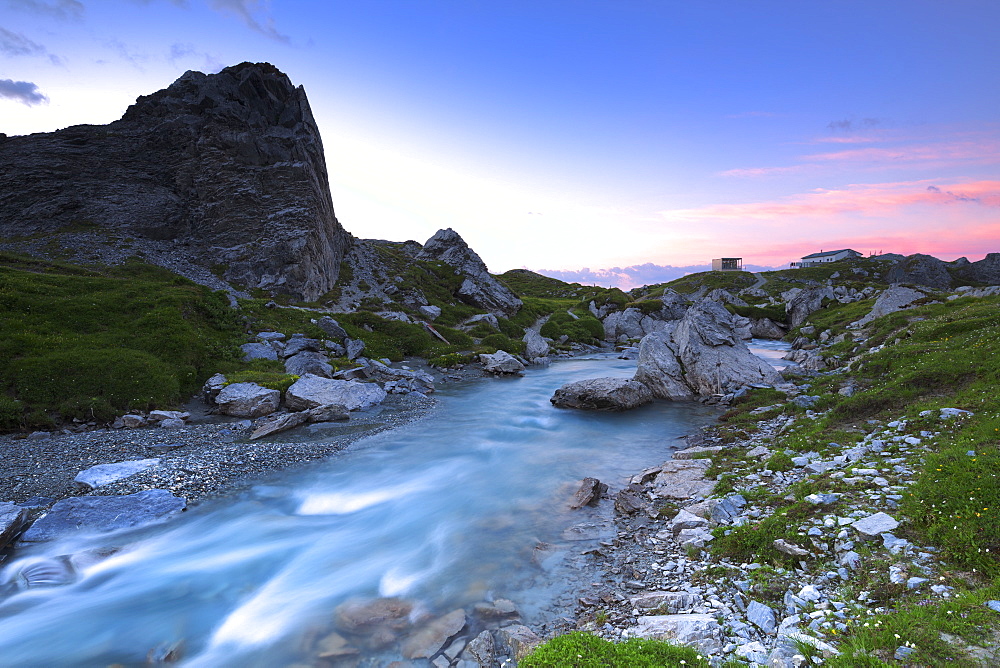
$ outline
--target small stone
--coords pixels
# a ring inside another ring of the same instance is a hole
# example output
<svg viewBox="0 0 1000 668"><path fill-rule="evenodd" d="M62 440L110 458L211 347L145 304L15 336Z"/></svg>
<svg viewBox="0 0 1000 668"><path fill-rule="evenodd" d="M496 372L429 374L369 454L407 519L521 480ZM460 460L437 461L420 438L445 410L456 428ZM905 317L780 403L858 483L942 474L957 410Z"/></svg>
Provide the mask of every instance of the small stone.
<svg viewBox="0 0 1000 668"><path fill-rule="evenodd" d="M749 621L760 629L764 633L769 635L774 633L776 629L776 622L773 610L769 607L756 601L751 601L747 608L746 616Z"/></svg>
<svg viewBox="0 0 1000 668"><path fill-rule="evenodd" d="M852 523L853 528L864 537L868 539L872 539L882 533L890 532L897 528L900 524L894 518L883 512L879 512L857 520Z"/></svg>

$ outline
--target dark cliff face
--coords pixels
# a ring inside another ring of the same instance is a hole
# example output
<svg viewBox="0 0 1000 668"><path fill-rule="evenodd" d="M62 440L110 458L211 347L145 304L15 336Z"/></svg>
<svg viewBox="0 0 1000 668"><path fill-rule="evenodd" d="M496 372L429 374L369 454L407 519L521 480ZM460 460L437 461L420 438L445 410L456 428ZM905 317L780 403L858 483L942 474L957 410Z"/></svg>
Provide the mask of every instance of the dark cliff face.
<svg viewBox="0 0 1000 668"><path fill-rule="evenodd" d="M207 266L224 267L224 278L246 286L276 290L312 300L333 288L342 258L351 238L335 219L322 145L303 87L293 87L288 77L269 64L242 63L212 75L189 71L166 89L139 98L120 120L105 126L76 126L55 132L0 139L0 233L6 237L49 233L76 224L98 225L153 239L182 241L195 260Z"/></svg>

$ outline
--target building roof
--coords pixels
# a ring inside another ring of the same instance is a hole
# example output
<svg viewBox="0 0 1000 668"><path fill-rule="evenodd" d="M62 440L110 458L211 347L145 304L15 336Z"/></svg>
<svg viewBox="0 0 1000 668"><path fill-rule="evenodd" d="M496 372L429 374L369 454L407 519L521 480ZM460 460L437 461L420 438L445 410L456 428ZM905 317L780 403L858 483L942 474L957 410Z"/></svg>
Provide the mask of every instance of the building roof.
<svg viewBox="0 0 1000 668"><path fill-rule="evenodd" d="M852 253L861 254L851 249L841 249L841 250L821 252L810 254L802 257L803 260L829 256L838 254L846 252Z"/></svg>

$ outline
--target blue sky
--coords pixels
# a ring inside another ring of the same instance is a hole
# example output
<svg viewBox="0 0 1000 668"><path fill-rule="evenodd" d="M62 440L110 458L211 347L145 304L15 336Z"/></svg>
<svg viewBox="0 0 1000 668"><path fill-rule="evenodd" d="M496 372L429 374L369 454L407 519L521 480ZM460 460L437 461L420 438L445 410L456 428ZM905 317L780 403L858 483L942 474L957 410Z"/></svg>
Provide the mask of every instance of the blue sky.
<svg viewBox="0 0 1000 668"><path fill-rule="evenodd" d="M570 278L627 283L630 273L656 277L656 267L701 265L718 256L742 256L749 265L778 266L817 250L841 248L975 258L1000 249L1000 44L1000 4L994 0L829 2L719 0L701 2L402 0L264 2L248 0L0 0L0 132L22 134L117 119L137 96L165 87L189 68L209 72L243 61L270 61L306 90L323 136L336 211L344 226L358 237L425 240L441 227L454 227L496 272L516 267L561 270Z"/></svg>

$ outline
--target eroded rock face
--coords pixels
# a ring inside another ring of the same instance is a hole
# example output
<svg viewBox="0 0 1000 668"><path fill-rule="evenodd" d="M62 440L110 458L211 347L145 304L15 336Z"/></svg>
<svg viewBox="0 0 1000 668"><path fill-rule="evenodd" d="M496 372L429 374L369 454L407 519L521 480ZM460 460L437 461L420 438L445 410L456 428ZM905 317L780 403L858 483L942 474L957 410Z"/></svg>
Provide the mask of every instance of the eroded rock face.
<svg viewBox="0 0 1000 668"><path fill-rule="evenodd" d="M164 90L137 99L120 120L105 126L76 125L56 132L6 138L0 145L0 223L9 237L54 232L68 226L96 226L154 240L172 240L183 243L185 254L205 266L223 268L224 278L245 286L278 290L308 301L331 290L350 239L334 215L321 139L303 88L293 86L288 77L267 63L241 63L211 75L189 71Z"/></svg>
<svg viewBox="0 0 1000 668"><path fill-rule="evenodd" d="M416 257L421 260L439 261L451 266L464 275L464 279L459 291L459 297L468 303L505 317L511 317L520 309L522 302L508 289L490 275L484 262L453 229L449 228L439 231L426 242Z"/></svg>
<svg viewBox="0 0 1000 668"><path fill-rule="evenodd" d="M954 263L957 267L956 274L961 278L990 285L1000 285L1000 253L989 253L981 261L963 263L959 266L959 260Z"/></svg>
<svg viewBox="0 0 1000 668"><path fill-rule="evenodd" d="M889 288L882 293L876 300L871 311L862 318L851 325L853 327L864 327L877 318L909 307L915 302L926 297L925 293L908 287L896 285Z"/></svg>
<svg viewBox="0 0 1000 668"><path fill-rule="evenodd" d="M762 359L752 354L735 331L732 315L717 302L703 299L690 308L672 330L650 333L640 343L637 369L634 379L648 386L656 397L671 399L685 399L697 395L708 395L729 392L751 384L773 384L779 381L778 373Z"/></svg>
<svg viewBox="0 0 1000 668"><path fill-rule="evenodd" d="M827 287L799 290L790 296L787 292L781 296L789 295L786 304L786 310L789 327L794 328L802 324L810 314L822 308L824 300L832 300L836 298L831 288Z"/></svg>

